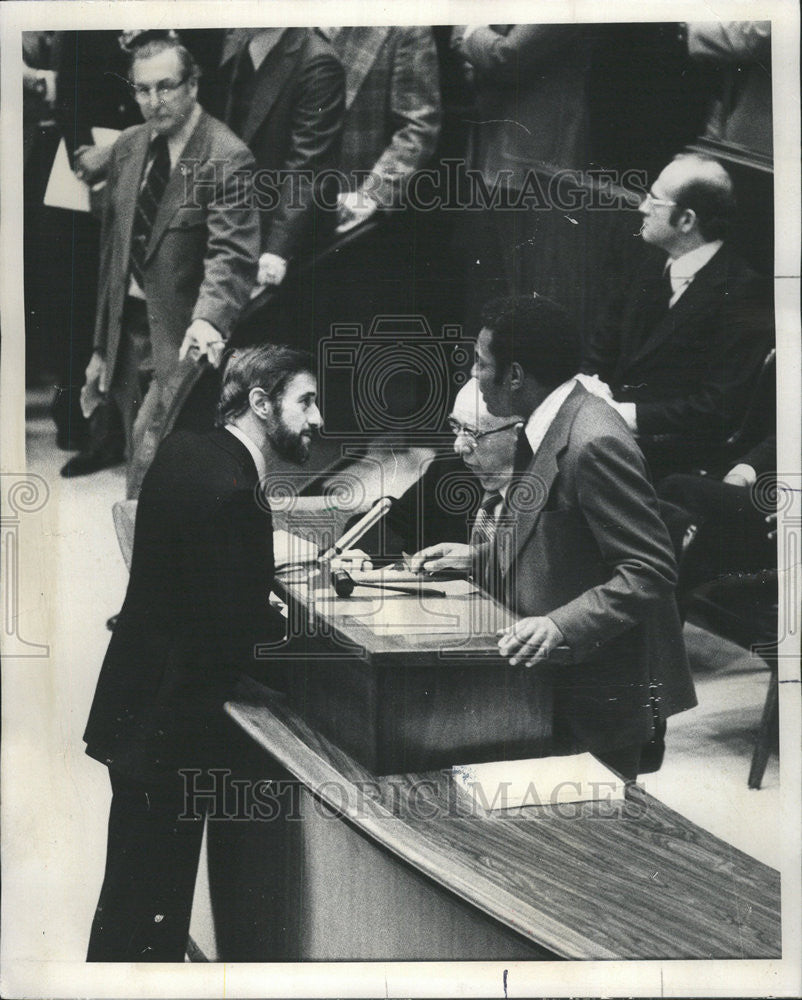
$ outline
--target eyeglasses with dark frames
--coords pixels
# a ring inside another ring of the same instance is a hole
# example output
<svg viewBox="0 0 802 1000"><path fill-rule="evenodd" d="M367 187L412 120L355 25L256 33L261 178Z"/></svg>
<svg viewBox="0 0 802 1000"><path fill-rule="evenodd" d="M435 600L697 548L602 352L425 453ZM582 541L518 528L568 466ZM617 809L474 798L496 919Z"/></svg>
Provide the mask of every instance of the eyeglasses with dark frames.
<svg viewBox="0 0 802 1000"><path fill-rule="evenodd" d="M190 77L186 76L178 81L165 80L151 86L135 84L131 84L131 88L135 99L140 103L147 101L154 91L158 100L162 101L171 96L182 86L186 83Z"/></svg>
<svg viewBox="0 0 802 1000"><path fill-rule="evenodd" d="M489 430L482 432L477 431L462 424L453 418L449 418L448 425L451 432L456 438L461 434L464 438L466 445L472 450L476 447L479 441L489 436L521 425L521 421L517 420Z"/></svg>

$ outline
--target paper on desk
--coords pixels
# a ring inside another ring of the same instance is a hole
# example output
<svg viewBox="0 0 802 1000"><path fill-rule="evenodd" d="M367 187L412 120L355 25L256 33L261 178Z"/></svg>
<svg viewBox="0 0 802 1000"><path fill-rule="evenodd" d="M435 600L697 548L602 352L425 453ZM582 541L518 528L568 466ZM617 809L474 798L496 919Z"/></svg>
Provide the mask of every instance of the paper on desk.
<svg viewBox="0 0 802 1000"><path fill-rule="evenodd" d="M318 547L314 542L282 529L276 529L273 533L273 542L275 566L277 572L298 564L310 564L316 562L318 557Z"/></svg>
<svg viewBox="0 0 802 1000"><path fill-rule="evenodd" d="M384 568L376 570L350 571L350 575L357 585L361 583L396 587L408 589L410 594L415 594L419 588L429 589L438 591L448 597L462 597L476 592L481 588L466 579L444 580L429 580L425 575L412 573Z"/></svg>
<svg viewBox="0 0 802 1000"><path fill-rule="evenodd" d="M338 598L326 588L314 591L313 596L316 607L329 617L354 618L362 625L381 635L465 635L466 625L459 614L443 611L443 598L420 596L413 600L407 595L389 593L363 597L356 592L349 598ZM363 594L370 595L366 589Z"/></svg>
<svg viewBox="0 0 802 1000"><path fill-rule="evenodd" d="M588 752L576 755L461 765L452 767L452 777L456 784L471 796L476 804L488 811L525 806L592 801L623 801L625 785L623 780Z"/></svg>

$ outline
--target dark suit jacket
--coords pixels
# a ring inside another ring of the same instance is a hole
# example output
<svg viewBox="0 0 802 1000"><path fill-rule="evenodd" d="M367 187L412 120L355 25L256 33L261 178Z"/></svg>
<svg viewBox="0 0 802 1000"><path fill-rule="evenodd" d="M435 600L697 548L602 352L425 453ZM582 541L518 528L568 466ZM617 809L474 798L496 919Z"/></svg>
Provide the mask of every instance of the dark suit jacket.
<svg viewBox="0 0 802 1000"><path fill-rule="evenodd" d="M334 211L316 210L312 192L313 178L322 170L337 167L344 110L344 75L342 65L329 44L316 30L309 28L291 28L285 30L256 73L250 107L239 134L252 151L259 171L290 171L276 189L275 180L264 175L262 181L257 181L257 193L261 201L262 236L260 249L288 259L297 255L311 237L312 229L333 229L335 218ZM238 61L232 57L223 68L223 75L230 88ZM321 202L334 205L337 195L327 191ZM230 99L225 121L232 121L233 107Z"/></svg>
<svg viewBox="0 0 802 1000"><path fill-rule="evenodd" d="M481 171L491 184L503 169L511 172L511 187L520 188L529 170L537 167L582 168L588 161L586 76L590 65L591 36L587 26L562 24L483 25L466 38L455 28L454 45L459 53L474 69L477 110L473 130L471 165Z"/></svg>
<svg viewBox="0 0 802 1000"><path fill-rule="evenodd" d="M138 505L130 578L125 600L103 664L84 737L89 755L132 777L147 781L179 767L226 766L222 704L231 696L236 675L242 670L278 687L282 678L274 661L255 661L254 648L258 643L282 642L284 620L268 606L268 596L273 575L272 524L268 506L256 500L257 473L246 447L224 428L201 435L179 431L164 441L144 481Z"/></svg>
<svg viewBox="0 0 802 1000"><path fill-rule="evenodd" d="M627 291L611 302L605 322L585 347L582 371L597 374L610 385L616 400L636 402L638 432L644 434L681 433L690 439L719 441L733 430L742 414L761 363L774 339L771 283L761 278L724 245L698 273L675 305L651 326L649 318L666 258L657 254L648 262Z"/></svg>
<svg viewBox="0 0 802 1000"><path fill-rule="evenodd" d="M542 678L542 698L552 699L555 752L601 751L650 740L653 727L652 692L662 719L696 704L674 597L676 570L671 544L636 444L620 417L603 401L577 386L562 406L525 473L511 488L498 530L492 563L503 599L519 616L548 616L557 624L572 652L573 665L537 668Z"/></svg>
<svg viewBox="0 0 802 1000"><path fill-rule="evenodd" d="M255 285L259 242L259 218L251 199L250 172L254 162L247 148L220 122L202 111L199 121L169 179L156 216L145 259L144 282L154 366L157 377L166 378L178 364L178 350L192 319L206 319L226 338ZM131 234L139 187L147 157L151 129L146 123L126 130L115 143L109 168L103 223L98 302L94 345L106 356L109 380L113 374L121 337L123 309L128 289Z"/></svg>

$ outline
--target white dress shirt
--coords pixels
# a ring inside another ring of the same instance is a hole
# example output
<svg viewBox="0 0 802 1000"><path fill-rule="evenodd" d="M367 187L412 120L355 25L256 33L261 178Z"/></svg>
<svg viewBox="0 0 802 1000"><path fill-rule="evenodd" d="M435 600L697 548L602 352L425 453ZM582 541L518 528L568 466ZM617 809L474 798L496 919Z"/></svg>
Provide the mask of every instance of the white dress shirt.
<svg viewBox="0 0 802 1000"><path fill-rule="evenodd" d="M669 308L673 307L693 280L696 275L713 257L723 245L723 240L716 240L705 244L675 259L668 258L667 267L673 293L669 301Z"/></svg>
<svg viewBox="0 0 802 1000"><path fill-rule="evenodd" d="M552 391L531 414L525 428L525 432L533 454L536 454L552 423L561 407L577 384L576 378L571 378Z"/></svg>

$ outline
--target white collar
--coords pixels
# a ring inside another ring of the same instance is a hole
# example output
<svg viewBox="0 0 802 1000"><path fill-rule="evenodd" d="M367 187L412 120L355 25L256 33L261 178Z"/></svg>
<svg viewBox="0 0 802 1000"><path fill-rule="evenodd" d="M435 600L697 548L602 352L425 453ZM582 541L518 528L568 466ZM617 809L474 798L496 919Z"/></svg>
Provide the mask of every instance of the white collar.
<svg viewBox="0 0 802 1000"><path fill-rule="evenodd" d="M240 428L233 424L229 423L224 425L226 430L234 436L246 447L254 462L260 483L263 483L267 475L267 464L264 455L255 442Z"/></svg>
<svg viewBox="0 0 802 1000"><path fill-rule="evenodd" d="M669 258L667 263L673 287L675 281L688 283L713 257L723 245L723 240L716 240L704 244L686 253L675 259Z"/></svg>
<svg viewBox="0 0 802 1000"><path fill-rule="evenodd" d="M571 378L552 391L530 415L525 428L526 435L533 453L536 454L552 423L563 404L577 384L575 379Z"/></svg>

